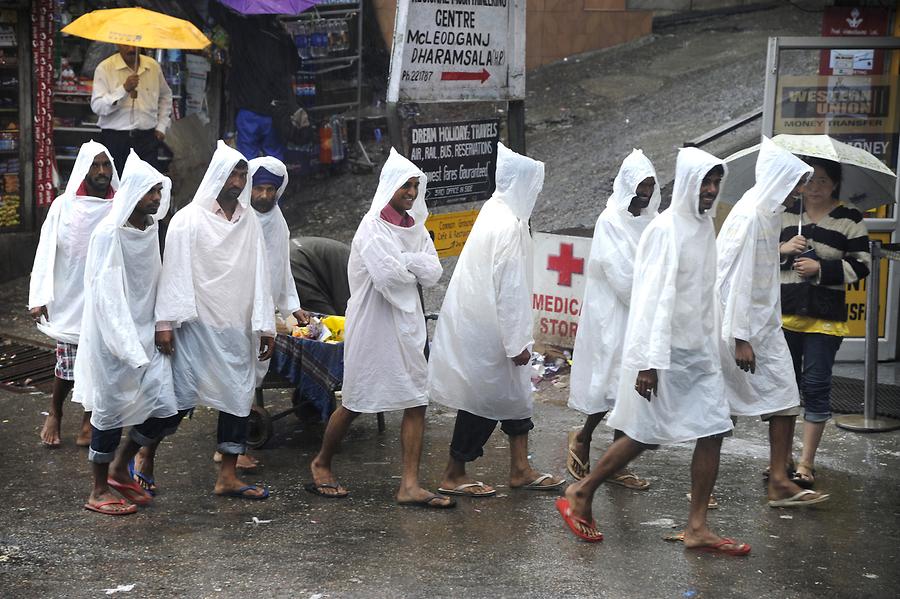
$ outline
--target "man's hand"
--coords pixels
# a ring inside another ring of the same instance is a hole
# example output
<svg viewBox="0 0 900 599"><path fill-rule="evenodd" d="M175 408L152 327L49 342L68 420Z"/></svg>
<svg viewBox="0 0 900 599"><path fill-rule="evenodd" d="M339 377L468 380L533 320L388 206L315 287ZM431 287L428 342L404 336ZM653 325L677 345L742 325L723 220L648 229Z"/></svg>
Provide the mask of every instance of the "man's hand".
<svg viewBox="0 0 900 599"><path fill-rule="evenodd" d="M796 236L785 242L780 245L779 251L782 256L796 256L807 250L807 239L801 235L796 235Z"/></svg>
<svg viewBox="0 0 900 599"><path fill-rule="evenodd" d="M741 370L754 374L756 369L756 362L755 353L750 343L744 340L739 339L735 339L735 360L737 365Z"/></svg>
<svg viewBox="0 0 900 599"><path fill-rule="evenodd" d="M169 330L167 331L157 331L155 334L155 344L157 349L162 353L166 355L172 355L175 351L173 331Z"/></svg>
<svg viewBox="0 0 900 599"><path fill-rule="evenodd" d="M636 379L635 388L639 395L650 401L651 397L651 394L657 392L658 378L657 373L655 369L647 369L639 372Z"/></svg>
<svg viewBox="0 0 900 599"><path fill-rule="evenodd" d="M820 269L819 261L809 258L797 258L792 265L795 272L804 278L809 278L813 277L819 273Z"/></svg>
<svg viewBox="0 0 900 599"><path fill-rule="evenodd" d="M133 96L131 97L136 97L136 93L132 94L136 89L138 85L139 81L139 76L136 74L132 74L128 76L123 84L124 90Z"/></svg>
<svg viewBox="0 0 900 599"><path fill-rule="evenodd" d="M49 316L45 305L35 307L29 310L30 315L36 324L40 321L41 316L42 316L49 321Z"/></svg>
<svg viewBox="0 0 900 599"><path fill-rule="evenodd" d="M260 340L259 353L259 361L269 360L272 356L274 352L275 342L274 337L270 336L262 336Z"/></svg>
<svg viewBox="0 0 900 599"><path fill-rule="evenodd" d="M161 131L157 130L154 130L154 133L157 140L161 142L165 139L165 133Z"/></svg>
<svg viewBox="0 0 900 599"><path fill-rule="evenodd" d="M529 363L531 356L531 352L526 348L518 355L512 358L511 359L516 366L523 366Z"/></svg>
<svg viewBox="0 0 900 599"><path fill-rule="evenodd" d="M294 312L293 315L297 321L299 326L304 326L310 323L310 314L306 311L301 309Z"/></svg>

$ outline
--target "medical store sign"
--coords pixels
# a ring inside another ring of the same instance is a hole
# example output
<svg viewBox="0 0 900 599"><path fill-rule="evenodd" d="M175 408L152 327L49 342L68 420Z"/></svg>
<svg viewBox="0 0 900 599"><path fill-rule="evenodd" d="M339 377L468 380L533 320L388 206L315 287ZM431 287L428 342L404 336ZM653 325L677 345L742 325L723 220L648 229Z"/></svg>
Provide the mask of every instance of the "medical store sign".
<svg viewBox="0 0 900 599"><path fill-rule="evenodd" d="M525 98L525 16L526 0L398 0L394 29L388 96L388 102L503 101Z"/></svg>
<svg viewBox="0 0 900 599"><path fill-rule="evenodd" d="M536 342L573 349L582 307L587 271L587 265L592 239L587 237L534 233L534 248L532 309L534 318L533 333Z"/></svg>

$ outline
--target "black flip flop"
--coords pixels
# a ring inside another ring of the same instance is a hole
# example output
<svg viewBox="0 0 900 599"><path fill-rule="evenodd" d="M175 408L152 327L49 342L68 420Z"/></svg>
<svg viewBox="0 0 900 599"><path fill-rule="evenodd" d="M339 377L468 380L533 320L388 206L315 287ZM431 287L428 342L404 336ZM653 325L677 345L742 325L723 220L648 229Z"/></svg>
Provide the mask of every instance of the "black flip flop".
<svg viewBox="0 0 900 599"><path fill-rule="evenodd" d="M349 496L349 492L345 492L342 494L337 493L333 494L324 493L321 489L332 489L337 490L340 486L336 483L309 483L304 485L304 489L313 494L322 497L330 499L341 499Z"/></svg>

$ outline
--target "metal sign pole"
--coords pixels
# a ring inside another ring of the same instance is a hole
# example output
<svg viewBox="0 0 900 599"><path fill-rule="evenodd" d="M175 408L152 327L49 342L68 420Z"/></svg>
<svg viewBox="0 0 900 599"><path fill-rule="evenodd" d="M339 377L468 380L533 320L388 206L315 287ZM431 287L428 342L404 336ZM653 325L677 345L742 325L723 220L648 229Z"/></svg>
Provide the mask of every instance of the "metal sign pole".
<svg viewBox="0 0 900 599"><path fill-rule="evenodd" d="M900 429L900 420L888 418L877 418L877 381L879 304L880 270L882 255L880 241L872 240L870 244L871 260L871 271L866 282L866 323L864 401L864 415L845 415L835 418L835 423L838 427L855 432L883 432Z"/></svg>

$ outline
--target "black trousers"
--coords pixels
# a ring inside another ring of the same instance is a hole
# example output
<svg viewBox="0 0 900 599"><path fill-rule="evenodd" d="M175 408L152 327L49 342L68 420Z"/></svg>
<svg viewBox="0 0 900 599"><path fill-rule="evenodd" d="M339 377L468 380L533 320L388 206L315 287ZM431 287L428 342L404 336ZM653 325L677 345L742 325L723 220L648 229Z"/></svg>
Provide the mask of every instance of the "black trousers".
<svg viewBox="0 0 900 599"><path fill-rule="evenodd" d="M131 149L143 160L158 170L160 168L158 157L159 142L156 137L154 129L124 131L108 129L101 129L100 141L109 151L114 161L117 173L121 176L128 156Z"/></svg>
<svg viewBox="0 0 900 599"><path fill-rule="evenodd" d="M498 421L478 416L462 410L458 410L450 446L450 454L452 459L463 462L472 462L483 455L483 447L493 433ZM516 420L505 420L501 422L501 430L510 437L526 434L535 426L530 418Z"/></svg>

